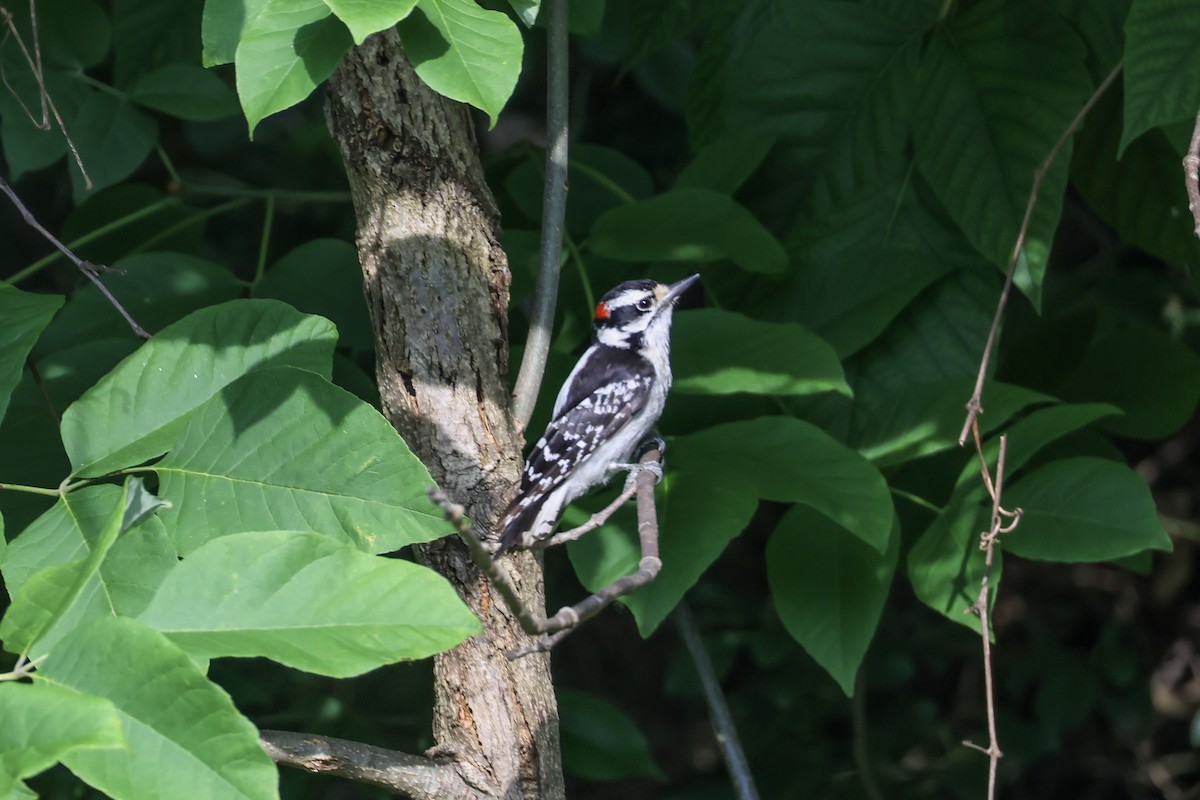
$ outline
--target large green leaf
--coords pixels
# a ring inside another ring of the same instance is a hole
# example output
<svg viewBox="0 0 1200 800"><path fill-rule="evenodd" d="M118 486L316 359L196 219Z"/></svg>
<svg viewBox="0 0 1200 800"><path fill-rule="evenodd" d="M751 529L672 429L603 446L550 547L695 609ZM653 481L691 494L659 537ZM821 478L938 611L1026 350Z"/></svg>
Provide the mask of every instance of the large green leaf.
<svg viewBox="0 0 1200 800"><path fill-rule="evenodd" d="M137 103L185 120L208 121L224 118L238 112L237 96L217 75L195 64L187 63L171 63L139 76L129 88L129 98Z"/></svg>
<svg viewBox="0 0 1200 800"><path fill-rule="evenodd" d="M1171 551L1171 542L1158 520L1154 501L1143 479L1125 465L1093 457L1076 457L1053 462L1029 473L1005 490L1004 501L1008 508L1020 507L1024 512L1017 530L1001 539L1005 549L1023 557L1052 561L1079 562L1107 561L1151 549Z"/></svg>
<svg viewBox="0 0 1200 800"><path fill-rule="evenodd" d="M350 677L398 660L422 658L450 648L482 628L445 579L427 568L406 561L369 555L328 537L312 532L271 531L235 534L210 541L193 552L166 579L139 620L161 631L188 652L208 658L227 656L262 656L298 669L336 677Z"/></svg>
<svg viewBox="0 0 1200 800"><path fill-rule="evenodd" d="M812 508L796 505L780 521L767 546L766 561L772 596L780 617L787 630L838 683L848 696L853 693L855 678L883 610L900 553L900 521L896 520L882 555Z"/></svg>
<svg viewBox="0 0 1200 800"><path fill-rule="evenodd" d="M966 613L978 596L985 561L979 547L979 536L988 526L990 507L980 474L977 457L964 457L964 465L951 498L928 529L921 534L907 555L907 574L919 599L952 621L978 631L978 619ZM1008 428L1006 475L1012 476L1039 451L1056 440L1117 411L1108 404L1055 405L1034 411ZM996 550L991 582L993 594L1002 573L1002 552L1007 542L1005 538ZM998 438L985 444L984 453L994 476ZM1003 499L1005 508L1015 507L1010 494L1006 491Z"/></svg>
<svg viewBox="0 0 1200 800"><path fill-rule="evenodd" d="M757 493L752 482L740 475L736 466L719 462L707 465L682 456L672 459L672 464L682 465L678 473L669 473L660 489L657 504L659 527L659 549L663 567L655 580L622 601L632 610L642 636L649 636L670 613L732 539L745 528L758 505ZM637 525L631 508L627 507L605 525L569 545L569 555L582 583L593 592L637 569L640 551L635 532ZM583 518L569 518L568 522L582 522Z"/></svg>
<svg viewBox="0 0 1200 800"><path fill-rule="evenodd" d="M523 44L520 30L505 13L479 7L473 0L418 0L416 7L399 25L406 52L422 80L440 94L478 108L488 115L493 126L516 85L521 67Z"/></svg>
<svg viewBox="0 0 1200 800"><path fill-rule="evenodd" d="M648 742L633 720L623 711L604 698L568 689L558 689L556 693L559 711L564 771L592 781L610 781L639 776L664 779L665 775L654 761Z"/></svg>
<svg viewBox="0 0 1200 800"><path fill-rule="evenodd" d="M785 270L788 257L779 242L748 210L726 195L708 189L675 189L649 199L623 204L606 213L596 221L587 240L588 247L597 254L620 261L679 261L701 263L728 259L748 271L774 273Z"/></svg>
<svg viewBox="0 0 1200 800"><path fill-rule="evenodd" d="M829 391L850 395L837 357L828 343L799 325L758 321L736 313L715 309L701 309L677 313L673 325L672 359L675 391L699 394L726 394L744 392L780 395L801 395Z"/></svg>
<svg viewBox="0 0 1200 800"><path fill-rule="evenodd" d="M1120 86L1113 86L1089 113L1077 138L1071 176L1073 183L1093 211L1115 228L1124 240L1173 265L1186 266L1200 264L1200 243L1194 233L1194 222L1189 210L1184 182L1178 179L1181 153L1161 130L1151 130L1128 145L1120 159L1116 155L1120 137L1123 96Z"/></svg>
<svg viewBox="0 0 1200 800"><path fill-rule="evenodd" d="M772 316L802 323L831 344L839 357L846 358L864 347L881 334L887 327L918 294L951 269L951 265L932 257L928 252L886 247L860 247L819 258L797 270L785 290L773 288L762 300L773 311Z"/></svg>
<svg viewBox="0 0 1200 800"><path fill-rule="evenodd" d="M155 587L177 562L160 523L154 521L136 532L129 530L150 519L162 502L145 490L139 478L130 478L122 491L94 491L84 504L105 514L99 531L65 527L46 533L59 533L58 544L68 546L82 535L94 534L80 543L81 557L63 564L61 551L50 551L37 572L19 583L12 604L0 625L0 635L6 649L36 658L50 651L58 640L83 622L101 616L136 613L144 606ZM31 550L44 549L53 542L43 541L33 547L16 551L27 559ZM10 570L5 561L6 581ZM101 507L100 498L109 504Z"/></svg>
<svg viewBox="0 0 1200 800"><path fill-rule="evenodd" d="M448 526L425 494L434 481L385 419L375 410L311 372L291 367L256 370L224 388L190 415L171 451L154 466L161 479L160 495L175 504L162 515L181 555L187 555L212 538L239 532L269 530L311 530L348 541L366 552L391 552L411 543L430 540L448 533Z"/></svg>
<svg viewBox="0 0 1200 800"><path fill-rule="evenodd" d="M158 139L157 124L153 118L127 100L102 91L91 91L68 130L92 182L91 189L87 188L78 169L72 168L70 173L76 202L80 201L90 193L119 182L134 172L151 152Z"/></svg>
<svg viewBox="0 0 1200 800"><path fill-rule="evenodd" d="M775 133L753 130L735 130L718 138L701 149L680 173L674 184L674 188L710 189L731 196L760 166L779 136Z"/></svg>
<svg viewBox="0 0 1200 800"><path fill-rule="evenodd" d="M0 328L0 421L4 417L13 391L20 380L26 359L40 334L63 303L61 296L30 294L0 283L0 317L5 321Z"/></svg>
<svg viewBox="0 0 1200 800"><path fill-rule="evenodd" d="M836 441L811 423L788 417L761 417L752 420L722 424L673 440L670 450L673 466L685 471L686 465L719 462L723 471L743 475L756 486L759 497L774 501L803 503L822 513L879 552L886 550L892 525L893 511L890 495L883 477L865 458Z"/></svg>
<svg viewBox="0 0 1200 800"><path fill-rule="evenodd" d="M1200 69L1200 18L1190 0L1134 0L1125 25L1126 38L1124 80L1126 98L1123 129L1117 153L1119 158L1132 141L1150 128L1194 117L1200 104L1200 85L1192 78Z"/></svg>
<svg viewBox="0 0 1200 800"><path fill-rule="evenodd" d="M242 300L204 309L161 331L64 412L62 423L63 441L77 476L88 477L141 463L170 449L188 414L241 375L266 365L293 365L328 376L336 334L332 325L322 318L302 315L284 304L265 300Z"/></svg>
<svg viewBox="0 0 1200 800"><path fill-rule="evenodd" d="M62 760L78 777L113 798L183 797L264 800L277 797L278 772L259 744L257 729L236 710L227 694L207 680L190 658L163 635L131 619L115 618L94 621L68 635L38 671L41 680L111 701L120 716L129 749L71 751Z"/></svg>
<svg viewBox="0 0 1200 800"><path fill-rule="evenodd" d="M60 687L41 683L33 684L6 682L0 684L0 718L5 721L0 727L0 797L9 792L18 780L38 774L51 766L71 751L80 749L123 748L126 744L122 731L120 719L113 705L102 698L82 694Z"/></svg>
<svg viewBox="0 0 1200 800"><path fill-rule="evenodd" d="M333 12L349 29L356 44L361 44L371 34L390 28L408 15L417 4L417 0L323 0Z"/></svg>
<svg viewBox="0 0 1200 800"><path fill-rule="evenodd" d="M252 135L262 118L291 107L308 97L314 89L332 74L341 58L353 44L351 34L323 0L257 0L252 8L248 8L237 44L235 58L238 95Z"/></svg>
<svg viewBox="0 0 1200 800"><path fill-rule="evenodd" d="M1037 0L986 0L952 17L931 39L923 58L919 108L913 119L917 163L948 211L975 246L997 266L1007 268L1030 193L1034 171L1054 146L1090 93L1091 81L1083 62L1084 49L1077 35L1048 4ZM1023 260L1017 284L1035 303L1039 302L1042 277L1060 214L1070 161L1069 142L1044 176L1022 252Z"/></svg>
<svg viewBox="0 0 1200 800"><path fill-rule="evenodd" d="M1171 435L1193 416L1200 396L1200 361L1192 349L1163 332L1137 321L1131 321L1097 337L1086 350L1081 360L1067 372L1057 392L1065 399L1076 401L1107 401L1122 409L1124 416L1106 422L1105 427L1122 436L1146 439L1160 439Z"/></svg>

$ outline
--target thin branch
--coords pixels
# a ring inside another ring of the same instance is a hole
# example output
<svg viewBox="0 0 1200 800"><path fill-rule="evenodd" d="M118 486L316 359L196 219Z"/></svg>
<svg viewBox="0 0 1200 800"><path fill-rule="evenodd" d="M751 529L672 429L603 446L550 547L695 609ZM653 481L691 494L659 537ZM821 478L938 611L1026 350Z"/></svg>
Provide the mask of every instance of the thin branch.
<svg viewBox="0 0 1200 800"><path fill-rule="evenodd" d="M260 744L275 763L315 773L333 775L383 788L395 794L403 794L415 800L438 800L442 798L475 796L475 792L462 777L452 761L415 755L336 738L284 731L264 730L260 732Z"/></svg>
<svg viewBox="0 0 1200 800"><path fill-rule="evenodd" d="M998 332L999 325L1002 320L1028 230L1042 180L1062 148L1082 123L1087 114L1116 79L1123 68L1123 63L1119 62L1081 108L1035 171L1022 222L1020 226L1001 293L985 345L973 393L966 405L967 415L958 440L960 447L965 443L972 426L979 415L983 413L981 398L984 384Z"/></svg>
<svg viewBox="0 0 1200 800"><path fill-rule="evenodd" d="M1200 237L1200 114L1198 112L1188 150L1182 161L1184 170L1186 191L1189 199L1189 207L1195 223L1194 232L1196 236Z"/></svg>
<svg viewBox="0 0 1200 800"><path fill-rule="evenodd" d="M580 624L598 613L618 598L650 582L656 577L662 566L658 554L658 529L654 496L656 478L652 470L642 470L636 477L638 531L642 555L638 568L634 573L624 576L572 606L565 607L549 618L538 617L525 607L502 565L496 561L465 518L463 507L450 501L440 489L430 489L429 496L441 509L466 545L474 563L487 577L526 633L531 636L545 636L528 646L511 651L506 655L511 659L550 650ZM661 462L661 452L652 448L641 456L641 464ZM610 509L615 510L615 504L610 504Z"/></svg>
<svg viewBox="0 0 1200 800"><path fill-rule="evenodd" d="M995 800L998 764L1003 755L999 743L996 724L990 619L989 611L990 579L994 558L994 553L998 537L1014 529L1019 522L1022 512L1020 508L1009 511L1002 507L1002 494L1007 445L1007 434L1000 437L995 479L992 482L985 463L983 469L984 482L992 499L992 511L990 529L981 536L980 547L985 553L985 563L978 597L967 613L976 613L980 619L985 685L985 694L989 740L987 748L965 740L963 744L986 754L989 758L988 800ZM979 445L978 427L975 423L972 427ZM1014 521L1005 526L1004 521L1010 518Z"/></svg>
<svg viewBox="0 0 1200 800"><path fill-rule="evenodd" d="M97 273L106 268L81 259L42 226L23 203L7 181L0 179L0 191L10 199L26 223L33 228L68 258L92 282L117 310L139 337L146 338L150 336L131 316L98 278Z"/></svg>
<svg viewBox="0 0 1200 800"><path fill-rule="evenodd" d="M552 334L562 257L562 243L567 191L568 149L568 51L567 0L547 0L542 7L547 11L547 121L548 143L544 192L539 269L529 332L514 391L513 415L518 431L524 431L532 415L542 379Z"/></svg>
<svg viewBox="0 0 1200 800"><path fill-rule="evenodd" d="M573 529L555 535L549 539L535 545L538 550L575 540L604 524L607 520L637 492L638 488L636 481L631 481L627 487L606 507L593 515L587 521Z"/></svg>
<svg viewBox="0 0 1200 800"><path fill-rule="evenodd" d="M681 601L673 615L682 640L695 665L709 710L711 723L717 740L721 748L738 800L756 800L759 796L734 723L711 661L702 641L693 616L686 601Z"/></svg>

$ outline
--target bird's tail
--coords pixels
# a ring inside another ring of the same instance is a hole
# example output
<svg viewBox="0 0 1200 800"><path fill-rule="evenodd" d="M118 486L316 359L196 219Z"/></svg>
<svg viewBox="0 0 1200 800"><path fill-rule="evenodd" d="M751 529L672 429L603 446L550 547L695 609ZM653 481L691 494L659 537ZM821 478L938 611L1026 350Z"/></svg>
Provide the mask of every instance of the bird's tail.
<svg viewBox="0 0 1200 800"><path fill-rule="evenodd" d="M502 520L501 529L501 534L495 556L521 544L523 535L532 528L548 497L547 493L538 493L533 495L518 495L509 506Z"/></svg>

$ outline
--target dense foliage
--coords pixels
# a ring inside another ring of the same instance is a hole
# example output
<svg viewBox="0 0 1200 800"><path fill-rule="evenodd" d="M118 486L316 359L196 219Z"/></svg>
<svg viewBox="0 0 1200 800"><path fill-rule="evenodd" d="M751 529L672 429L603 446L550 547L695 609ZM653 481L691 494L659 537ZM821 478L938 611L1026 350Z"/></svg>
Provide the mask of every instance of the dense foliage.
<svg viewBox="0 0 1200 800"><path fill-rule="evenodd" d="M976 599L984 566L978 543L992 510L975 452L956 443L1036 172L1088 100L1123 66L1045 171L1017 262L1014 292L983 396L984 451L994 463L998 432L1008 433L1004 505L1025 510L992 572L1002 782L1023 797L1167 797L1197 776L1195 577L1195 413L1200 386L1194 267L1200 260L1179 166L1200 101L1200 12L1183 0L714 0L572 1L573 71L570 192L557 334L534 429L588 336L594 297L625 278L703 273L704 301L676 315L666 477L659 490L664 568L656 581L564 643L554 656L572 797L664 797L676 800L730 797L692 670L666 621L686 595L705 631L764 797L981 797L987 761L960 741L986 741ZM353 247L353 211L315 92L353 43L395 24L422 80L479 110L480 139L512 269L514 364L536 271L544 153L538 148L545 39L536 0L478 4L470 0L36 0L37 36L22 6L0 51L0 174L41 222L88 261L112 267L99 277L152 338L143 343L98 290L13 211L5 212L0 292L0 566L8 596L0 631L8 670L20 655L40 660L33 680L0 684L0 797L55 796L81 780L110 796L273 797L277 771L258 747L255 726L313 731L415 751L428 745L428 666L419 660L478 632L478 624L438 574L387 554L450 532L424 494L431 478L374 408L372 336ZM551 607L633 570L638 556L629 513L546 559ZM285 796L369 796L293 773Z"/></svg>

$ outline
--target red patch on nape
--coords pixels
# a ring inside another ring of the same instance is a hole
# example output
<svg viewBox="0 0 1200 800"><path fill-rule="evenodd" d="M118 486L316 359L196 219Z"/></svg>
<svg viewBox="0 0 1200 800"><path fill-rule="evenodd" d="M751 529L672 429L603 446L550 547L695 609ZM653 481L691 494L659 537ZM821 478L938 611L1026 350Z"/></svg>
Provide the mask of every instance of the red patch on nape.
<svg viewBox="0 0 1200 800"><path fill-rule="evenodd" d="M608 319L611 315L610 309L606 303L601 303L596 306L594 317L595 320L601 320Z"/></svg>

